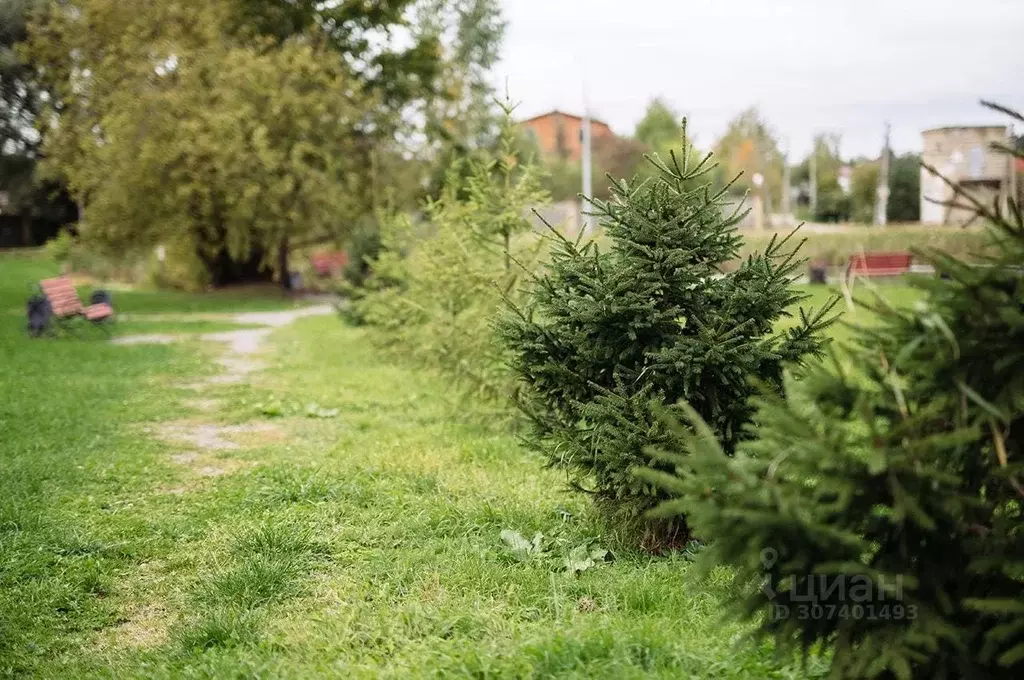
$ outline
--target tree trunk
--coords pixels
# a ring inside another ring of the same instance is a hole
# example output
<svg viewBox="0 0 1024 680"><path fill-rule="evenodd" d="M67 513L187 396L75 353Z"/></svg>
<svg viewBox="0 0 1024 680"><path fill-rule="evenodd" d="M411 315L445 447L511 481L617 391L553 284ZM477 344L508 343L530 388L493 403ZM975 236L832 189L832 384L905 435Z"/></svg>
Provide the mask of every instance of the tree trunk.
<svg viewBox="0 0 1024 680"><path fill-rule="evenodd" d="M27 214L22 217L22 244L25 246L35 246L32 230L32 218Z"/></svg>
<svg viewBox="0 0 1024 680"><path fill-rule="evenodd" d="M278 250L278 271L280 284L283 290L288 291L292 290L291 273L288 266L289 248L289 242L286 236L280 244Z"/></svg>

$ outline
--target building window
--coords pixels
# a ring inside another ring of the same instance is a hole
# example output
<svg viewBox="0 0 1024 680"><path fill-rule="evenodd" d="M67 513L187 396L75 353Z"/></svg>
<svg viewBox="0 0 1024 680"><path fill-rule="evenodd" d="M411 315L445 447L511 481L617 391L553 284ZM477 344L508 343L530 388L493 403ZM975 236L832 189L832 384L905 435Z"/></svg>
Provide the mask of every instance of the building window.
<svg viewBox="0 0 1024 680"><path fill-rule="evenodd" d="M983 176L984 166L984 151L983 147L979 145L975 145L970 149L968 158L969 162L968 176L972 179L979 179Z"/></svg>

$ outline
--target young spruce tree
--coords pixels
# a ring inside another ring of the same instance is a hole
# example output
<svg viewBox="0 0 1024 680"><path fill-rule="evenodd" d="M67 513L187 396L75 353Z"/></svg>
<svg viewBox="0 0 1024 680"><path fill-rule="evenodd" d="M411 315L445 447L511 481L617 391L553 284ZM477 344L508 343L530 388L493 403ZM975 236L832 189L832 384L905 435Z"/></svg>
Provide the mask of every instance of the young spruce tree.
<svg viewBox="0 0 1024 680"><path fill-rule="evenodd" d="M610 513L630 526L666 496L659 489L634 475L633 468L648 463L647 448L680 443L659 413L683 399L691 403L731 451L743 436L752 413L750 377L780 388L783 362L795 362L820 351L819 332L830 323L827 307L784 332L773 332L774 324L804 297L790 283L801 262L788 237L772 241L763 254L751 256L731 272L721 267L736 259L741 239L735 227L743 217L738 208L726 217L726 190L714 191L704 180L714 168L710 155L693 164L684 124L683 151L664 162L656 156L647 159L654 167L654 176L641 182L612 181L612 199L592 202L610 246L605 252L595 241L569 240L553 229L551 262L531 281L524 305L515 305L499 320L499 333L511 352L513 368L525 386L519 404L534 425L532 442L554 465L568 471L575 487L589 491ZM654 550L687 540L688 532L683 520L639 526L641 543Z"/></svg>
<svg viewBox="0 0 1024 680"><path fill-rule="evenodd" d="M687 444L676 453L659 454L660 461L676 467L674 476L650 469L642 477L678 495L661 509L668 514L684 513L696 530L715 539L705 555L709 565L727 564L737 569L739 612L758 624L761 632L806 649L822 644L832 648L832 678L1024 678L1024 222L1018 207L986 206L956 188L956 203L969 205L992 227L995 244L982 265L971 265L936 250L917 253L945 276L914 280L922 298L912 308L894 309L880 298L868 306L878 315L879 324L860 329L855 345L793 386L786 399L766 395L759 400L757 437L741 444L732 457L732 440L720 438L712 421L690 412L697 434L679 433Z"/></svg>
<svg viewBox="0 0 1024 680"><path fill-rule="evenodd" d="M440 197L426 203L422 222L404 213L382 218L382 249L369 264L373 274L352 305L351 315L378 331L372 335L381 344L447 377L452 383L451 395L473 401L477 411L493 406L506 413L516 383L507 366L504 349L494 336L493 317L503 306L502 295L517 298L521 273L510 258L529 262L537 250L528 208L546 203L548 198L541 186L539 168L518 158L511 104L506 102L497 146L449 167Z"/></svg>

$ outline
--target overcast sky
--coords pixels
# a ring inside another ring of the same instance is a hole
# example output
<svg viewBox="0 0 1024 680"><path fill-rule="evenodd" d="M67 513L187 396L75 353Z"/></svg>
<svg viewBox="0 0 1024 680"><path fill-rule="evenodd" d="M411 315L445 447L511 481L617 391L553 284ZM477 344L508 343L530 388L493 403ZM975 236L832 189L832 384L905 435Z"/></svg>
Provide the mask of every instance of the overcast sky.
<svg viewBox="0 0 1024 680"><path fill-rule="evenodd" d="M893 146L899 151L920 149L920 131L935 126L1004 122L976 104L983 97L1024 110L1024 0L502 0L509 25L502 60L494 74L503 89L506 79L513 99L522 103L517 113L525 117L555 108L579 113L583 106L585 83L593 115L609 123L618 134L631 134L651 97L659 96L689 118L699 144L710 145L733 115L756 104L796 158L809 151L811 136L818 131L841 132L845 155L878 155L887 119L893 124Z"/></svg>

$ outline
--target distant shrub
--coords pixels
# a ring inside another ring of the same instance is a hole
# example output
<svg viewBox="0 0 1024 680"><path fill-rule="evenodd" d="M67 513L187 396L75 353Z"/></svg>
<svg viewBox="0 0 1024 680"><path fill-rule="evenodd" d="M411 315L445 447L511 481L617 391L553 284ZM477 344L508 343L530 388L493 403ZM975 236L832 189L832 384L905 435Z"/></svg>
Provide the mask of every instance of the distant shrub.
<svg viewBox="0 0 1024 680"><path fill-rule="evenodd" d="M66 229L62 229L57 236L46 243L43 250L46 257L56 263L62 265L68 262L75 244L75 240L71 233Z"/></svg>
<svg viewBox="0 0 1024 680"><path fill-rule="evenodd" d="M368 217L359 223L348 241L347 248L348 262L343 273L344 279L347 284L355 288L361 288L372 273L371 263L377 258L382 245L379 222L375 217Z"/></svg>

